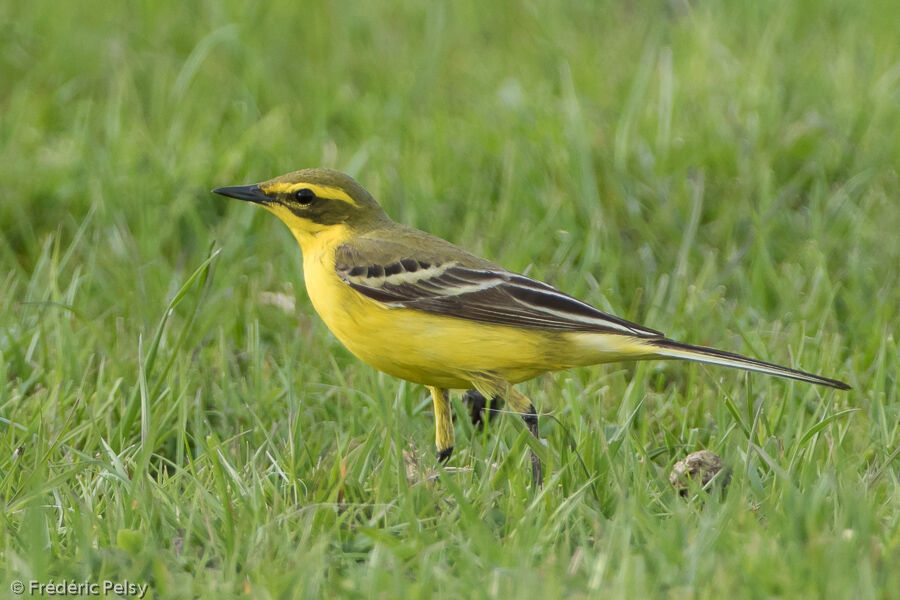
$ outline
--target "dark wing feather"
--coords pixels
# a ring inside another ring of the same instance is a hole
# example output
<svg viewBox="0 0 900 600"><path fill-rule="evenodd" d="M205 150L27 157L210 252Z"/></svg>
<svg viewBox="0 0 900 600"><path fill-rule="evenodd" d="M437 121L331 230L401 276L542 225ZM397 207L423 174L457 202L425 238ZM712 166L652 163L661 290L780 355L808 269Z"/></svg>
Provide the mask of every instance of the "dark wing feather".
<svg viewBox="0 0 900 600"><path fill-rule="evenodd" d="M612 333L650 338L662 337L661 333L605 313L546 284L499 268L490 263L465 266L461 264L469 255L449 258L441 263L441 259L419 260L397 254L397 244L386 242L379 252L361 252L359 248L344 245L339 248L336 257L336 272L343 281L361 294L391 307L415 309L434 314L488 323L555 331ZM394 252L383 252L386 248Z"/></svg>

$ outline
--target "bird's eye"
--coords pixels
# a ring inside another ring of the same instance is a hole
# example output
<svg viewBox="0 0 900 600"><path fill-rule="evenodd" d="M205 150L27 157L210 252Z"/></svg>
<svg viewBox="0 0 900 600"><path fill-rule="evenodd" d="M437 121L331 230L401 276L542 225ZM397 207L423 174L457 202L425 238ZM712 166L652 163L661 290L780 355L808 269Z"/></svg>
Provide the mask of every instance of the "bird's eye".
<svg viewBox="0 0 900 600"><path fill-rule="evenodd" d="M311 189L307 188L303 188L298 190L294 193L294 197L297 202L298 203L303 206L309 206L316 199L316 195Z"/></svg>

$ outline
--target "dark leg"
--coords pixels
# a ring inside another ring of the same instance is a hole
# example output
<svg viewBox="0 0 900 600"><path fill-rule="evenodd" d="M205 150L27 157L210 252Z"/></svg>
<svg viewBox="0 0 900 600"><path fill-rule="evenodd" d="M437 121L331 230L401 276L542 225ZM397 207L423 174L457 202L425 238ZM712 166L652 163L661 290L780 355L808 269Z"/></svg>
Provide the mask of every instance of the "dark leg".
<svg viewBox="0 0 900 600"><path fill-rule="evenodd" d="M503 401L499 396L493 396L489 403L483 395L475 389L466 391L463 397L463 402L470 407L470 418L473 426L478 427L483 425L491 419L495 414L499 414Z"/></svg>
<svg viewBox="0 0 900 600"><path fill-rule="evenodd" d="M493 412L498 412L493 403L505 397L513 411L521 414L526 425L533 436L539 440L538 419L536 411L530 399L502 379L494 378L495 379L474 380L473 384L478 388L479 392L470 391L466 393L466 398L473 399L477 395L482 403L481 408L477 414L473 407L472 416L474 424L476 413L480 418L485 402L485 392L493 399L488 411L488 416ZM534 451L530 451L534 489L536 490L542 487L543 479L542 466L539 458Z"/></svg>
<svg viewBox="0 0 900 600"><path fill-rule="evenodd" d="M534 406L530 403L528 413L524 414L523 418L530 432L536 440L540 440L538 425L538 418ZM537 489L542 487L543 478L542 475L542 466L540 460L533 450L530 453L532 465L533 481Z"/></svg>

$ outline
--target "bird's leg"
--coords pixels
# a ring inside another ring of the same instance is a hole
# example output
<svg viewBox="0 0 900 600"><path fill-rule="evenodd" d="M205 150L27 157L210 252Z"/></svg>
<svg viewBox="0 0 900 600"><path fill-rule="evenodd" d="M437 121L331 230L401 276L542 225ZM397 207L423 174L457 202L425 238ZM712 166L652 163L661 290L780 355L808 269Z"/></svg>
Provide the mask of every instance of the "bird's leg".
<svg viewBox="0 0 900 600"><path fill-rule="evenodd" d="M536 439L540 439L539 435L537 414L533 405L529 398L514 388L506 381L499 379L477 379L472 382L478 391L483 401L486 396L496 399L506 397L513 411L521 414L530 432ZM541 488L543 481L541 461L534 451L530 450L534 488Z"/></svg>
<svg viewBox="0 0 900 600"><path fill-rule="evenodd" d="M489 403L484 395L474 389L472 389L465 392L462 399L464 403L470 407L470 418L473 426L477 427L481 426L490 421L495 414L499 414L503 399L499 396L493 395Z"/></svg>
<svg viewBox="0 0 900 600"><path fill-rule="evenodd" d="M509 402L513 409L521 414L524 421L530 432L536 440L540 440L538 425L538 417L533 404L528 397L514 389L510 388ZM542 466L539 458L533 450L530 450L530 454L532 466L533 481L536 489L542 487L543 480L542 471Z"/></svg>
<svg viewBox="0 0 900 600"><path fill-rule="evenodd" d="M432 396L434 408L435 420L435 436L438 460L443 463L447 461L452 454L454 445L454 431L452 419L452 411L447 389L427 386Z"/></svg>

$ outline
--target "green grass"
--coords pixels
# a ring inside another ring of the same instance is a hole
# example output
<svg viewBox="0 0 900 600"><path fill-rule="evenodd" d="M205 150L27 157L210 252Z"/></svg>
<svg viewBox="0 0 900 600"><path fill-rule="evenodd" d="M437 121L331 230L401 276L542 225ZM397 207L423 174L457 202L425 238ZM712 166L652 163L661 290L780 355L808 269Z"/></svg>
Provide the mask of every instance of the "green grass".
<svg viewBox="0 0 900 600"><path fill-rule="evenodd" d="M602 3L331 3L307 8L291 2L89 2L0 4L0 580L129 581L149 583L152 597L620 597L900 597L900 421L898 333L900 329L900 12L892 2ZM303 288L299 252L285 227L263 211L209 194L214 186L253 182L307 166L329 166L353 173L397 220L420 227L683 341L707 344L847 380L855 389L848 393L728 370L678 363L604 366L561 373L523 384L542 412L546 487L531 490L527 430L509 415L480 432L458 418L456 454L436 481L430 400L422 388L376 373L344 350L314 314ZM703 447L722 455L733 471L725 494L678 496L666 479L674 462Z"/></svg>

